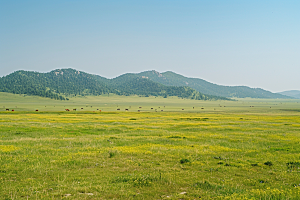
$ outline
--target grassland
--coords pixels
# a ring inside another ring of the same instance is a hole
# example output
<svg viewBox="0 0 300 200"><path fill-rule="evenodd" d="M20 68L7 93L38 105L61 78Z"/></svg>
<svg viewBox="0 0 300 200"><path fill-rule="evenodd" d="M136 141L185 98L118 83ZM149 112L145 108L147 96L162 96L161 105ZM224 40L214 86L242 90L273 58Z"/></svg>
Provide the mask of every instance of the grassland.
<svg viewBox="0 0 300 200"><path fill-rule="evenodd" d="M106 96L99 97L73 98L68 101L58 101L41 98L0 93L0 185L0 199L200 199L300 199L300 140L299 136L300 122L300 108L296 100L267 100L245 99L231 102L225 101L199 101L174 98L153 98ZM4 110L7 108L16 110L13 112ZM68 112L63 109L78 109Z"/></svg>

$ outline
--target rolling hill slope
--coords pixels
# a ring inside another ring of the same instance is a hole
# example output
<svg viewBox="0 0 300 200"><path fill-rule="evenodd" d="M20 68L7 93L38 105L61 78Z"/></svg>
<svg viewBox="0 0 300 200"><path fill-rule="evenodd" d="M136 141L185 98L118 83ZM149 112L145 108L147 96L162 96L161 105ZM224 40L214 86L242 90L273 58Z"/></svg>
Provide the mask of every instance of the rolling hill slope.
<svg viewBox="0 0 300 200"><path fill-rule="evenodd" d="M74 95L99 95L109 93L114 93L118 95L124 95L161 96L167 97L168 96L175 96L199 100L214 100L218 99L227 100L231 100L224 97L219 97L211 95L205 95L187 86L168 86L152 81L152 80L140 77L135 74L125 74L113 79L107 79L98 75L94 75L72 69L58 69L47 73L43 73L24 71L17 71L4 77L0 78L0 92L8 92L16 94L24 94L41 96L61 100L65 100L65 96Z"/></svg>
<svg viewBox="0 0 300 200"><path fill-rule="evenodd" d="M298 90L291 90L287 91L280 92L278 93L286 96L289 96L295 98L300 99L300 91Z"/></svg>
<svg viewBox="0 0 300 200"><path fill-rule="evenodd" d="M251 97L252 98L287 98L285 99L292 98L281 94L274 93L258 88L252 88L244 86L225 86L214 84L198 78L188 78L170 71L162 73L152 70L154 71L147 71L137 74L138 76L147 78L154 81L165 85L172 86L187 86L196 90L202 93L211 95L222 96L230 98L234 97L241 98Z"/></svg>

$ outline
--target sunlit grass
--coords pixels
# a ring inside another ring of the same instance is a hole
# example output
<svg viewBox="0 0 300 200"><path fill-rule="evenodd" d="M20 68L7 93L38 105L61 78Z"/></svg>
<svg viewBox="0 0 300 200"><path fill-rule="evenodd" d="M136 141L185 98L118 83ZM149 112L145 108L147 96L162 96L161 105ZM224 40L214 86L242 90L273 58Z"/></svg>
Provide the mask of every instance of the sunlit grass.
<svg viewBox="0 0 300 200"><path fill-rule="evenodd" d="M300 183L300 149L299 140L300 112L290 111L281 111L284 107L269 111L266 102L249 101L245 107L222 107L220 111L201 109L175 112L184 106L190 106L191 100L174 100L178 105L172 106L172 112L155 112L150 110L151 101L147 99L138 104L139 97L130 97L136 104L126 100L126 104L149 106L149 112L115 112L115 108L111 107L111 111L94 112L90 111L70 112L52 111L40 113L23 111L8 112L4 111L0 114L0 194L2 199L59 199L63 198L74 199L196 199L200 198L209 199L299 199ZM250 110L249 104L266 104L266 109ZM217 102L202 102L197 103L213 107ZM53 101L58 108L63 108L66 102L58 103ZM286 102L286 106L290 109L295 102ZM232 105L243 105L243 102L228 102ZM171 101L162 106L171 107ZM157 106L165 99L158 99ZM32 109L31 105L23 109ZM123 106L120 101L118 106Z"/></svg>

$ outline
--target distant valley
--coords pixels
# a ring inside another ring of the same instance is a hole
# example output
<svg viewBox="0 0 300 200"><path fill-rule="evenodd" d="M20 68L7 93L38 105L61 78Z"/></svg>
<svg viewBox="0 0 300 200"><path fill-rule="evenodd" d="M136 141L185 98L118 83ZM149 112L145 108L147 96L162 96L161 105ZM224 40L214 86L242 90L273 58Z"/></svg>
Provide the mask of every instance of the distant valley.
<svg viewBox="0 0 300 200"><path fill-rule="evenodd" d="M231 100L231 98L270 98L274 99L281 98L283 99L298 98L299 93L274 93L258 88L252 88L244 86L223 86L211 83L199 78L188 78L170 71L162 73L153 70L134 74L132 73L127 73L112 79L108 79L97 75L90 74L72 69L57 69L47 73L42 73L22 70L14 72L6 76L0 78L0 91L18 94L23 94L40 96L60 100L68 100L68 97L79 95L83 96L88 95L99 95L112 93L118 95L122 95L156 96L162 96L166 98L169 96L175 96L182 98L201 100Z"/></svg>

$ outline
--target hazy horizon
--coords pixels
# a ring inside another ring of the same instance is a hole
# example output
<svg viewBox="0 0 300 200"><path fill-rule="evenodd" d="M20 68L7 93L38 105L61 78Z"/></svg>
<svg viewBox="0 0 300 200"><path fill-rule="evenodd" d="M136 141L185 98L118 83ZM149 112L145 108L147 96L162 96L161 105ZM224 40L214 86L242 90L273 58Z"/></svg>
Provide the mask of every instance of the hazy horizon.
<svg viewBox="0 0 300 200"><path fill-rule="evenodd" d="M247 86L253 88L260 88L274 92L280 92L290 90L300 90L300 80L298 76L300 72L300 26L298 22L300 18L300 1L275 1L269 2L253 1L249 2L233 1L146 1L96 1L92 0L84 1L22 1L0 1L0 45L0 77L7 75L18 70L45 72L61 68L71 68L109 78L113 78L125 73L138 73L143 71L154 70L161 72L172 71L187 77L200 78L212 83L229 86Z"/></svg>

